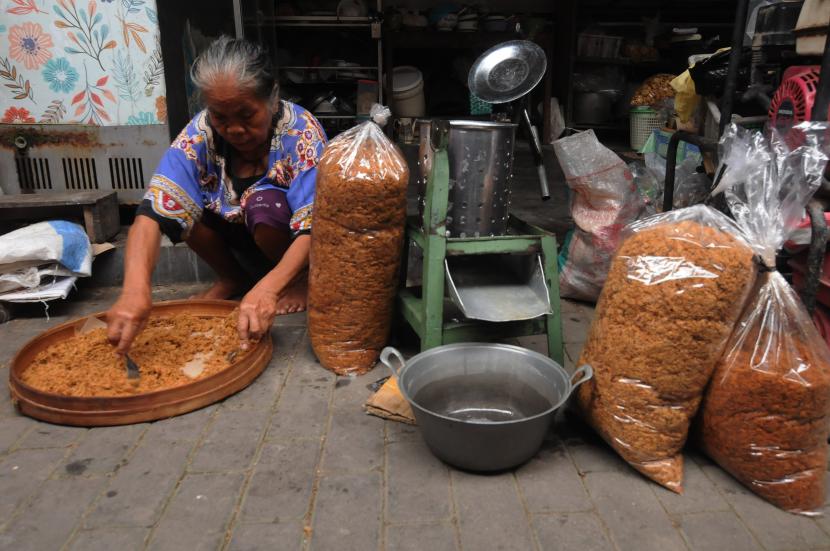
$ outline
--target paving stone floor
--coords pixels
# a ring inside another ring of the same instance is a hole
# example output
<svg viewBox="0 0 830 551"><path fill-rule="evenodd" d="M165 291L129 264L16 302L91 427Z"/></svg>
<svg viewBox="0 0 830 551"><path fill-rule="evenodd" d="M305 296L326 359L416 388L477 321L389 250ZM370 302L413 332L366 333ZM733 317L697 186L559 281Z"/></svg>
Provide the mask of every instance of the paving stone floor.
<svg viewBox="0 0 830 551"><path fill-rule="evenodd" d="M266 371L247 389L221 403L169 420L123 427L87 429L49 425L16 415L6 392L0 393L0 550L254 550L454 550L785 551L830 550L830 519L789 515L762 502L692 449L686 469L686 494L679 497L649 482L622 462L588 430L566 415L558 420L537 457L514 472L490 476L472 475L449 468L430 455L415 428L366 416L360 407L369 394L367 385L386 375L382 367L360 378L338 378L318 366L309 347L303 315L284 316L273 329L276 352ZM10 358L21 344L49 326L80 315L105 309L115 297L115 290L85 288L71 301L51 308L48 322L37 306L23 312L22 317L0 327L0 378L7 380ZM564 302L565 338L570 369L584 341L593 310L577 303ZM157 288L158 300L190 295L194 287ZM532 348L540 345L538 338L522 342Z"/></svg>

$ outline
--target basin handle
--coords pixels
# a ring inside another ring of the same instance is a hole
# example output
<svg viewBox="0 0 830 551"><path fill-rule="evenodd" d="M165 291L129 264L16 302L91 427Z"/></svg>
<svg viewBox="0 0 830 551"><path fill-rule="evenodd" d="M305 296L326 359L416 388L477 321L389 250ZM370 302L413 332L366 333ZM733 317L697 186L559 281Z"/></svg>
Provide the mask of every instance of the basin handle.
<svg viewBox="0 0 830 551"><path fill-rule="evenodd" d="M393 375L398 376L401 370L405 365L405 359L397 349L393 347L385 347L380 354L380 361L388 368L392 371ZM393 364L392 360L393 356L399 365L397 369Z"/></svg>
<svg viewBox="0 0 830 551"><path fill-rule="evenodd" d="M571 377L571 383L572 389L574 389L583 383L589 380L593 377L593 370L591 366L587 364L585 364L576 369Z"/></svg>

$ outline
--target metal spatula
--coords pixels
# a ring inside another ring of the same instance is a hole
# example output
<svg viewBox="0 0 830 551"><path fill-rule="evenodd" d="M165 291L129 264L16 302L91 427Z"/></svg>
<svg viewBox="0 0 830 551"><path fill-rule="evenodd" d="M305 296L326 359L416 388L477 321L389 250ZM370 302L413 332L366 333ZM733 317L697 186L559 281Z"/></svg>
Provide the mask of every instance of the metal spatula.
<svg viewBox="0 0 830 551"><path fill-rule="evenodd" d="M140 378L140 371L138 365L131 359L129 355L125 354L126 370L128 379L136 379Z"/></svg>
<svg viewBox="0 0 830 551"><path fill-rule="evenodd" d="M84 323L77 331L78 334L85 334L99 328L107 328L106 324L98 318L94 316L91 316L86 319ZM129 379L136 379L140 377L140 371L138 365L127 355L125 355L125 362L127 377Z"/></svg>

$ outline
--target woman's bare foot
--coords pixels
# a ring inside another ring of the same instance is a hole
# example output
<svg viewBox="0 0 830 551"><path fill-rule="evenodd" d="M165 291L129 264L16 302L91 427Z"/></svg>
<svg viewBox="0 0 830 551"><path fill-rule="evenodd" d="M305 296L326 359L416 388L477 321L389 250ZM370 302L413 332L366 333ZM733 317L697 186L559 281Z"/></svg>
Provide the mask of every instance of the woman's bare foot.
<svg viewBox="0 0 830 551"><path fill-rule="evenodd" d="M205 291L197 294L190 298L199 299L214 299L225 300L235 296L241 294L245 291L245 286L233 280L223 279L220 278L215 281L212 286Z"/></svg>
<svg viewBox="0 0 830 551"><path fill-rule="evenodd" d="M308 280L306 275L289 287L277 302L277 315L282 315L305 311L307 306Z"/></svg>

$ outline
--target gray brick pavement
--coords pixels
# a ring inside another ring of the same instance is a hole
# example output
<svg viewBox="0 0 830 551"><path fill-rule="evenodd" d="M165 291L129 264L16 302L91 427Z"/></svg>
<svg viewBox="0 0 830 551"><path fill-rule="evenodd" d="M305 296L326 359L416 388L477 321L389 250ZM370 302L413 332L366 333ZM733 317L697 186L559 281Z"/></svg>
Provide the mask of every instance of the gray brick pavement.
<svg viewBox="0 0 830 551"><path fill-rule="evenodd" d="M573 513L534 516L533 525L540 548L544 550L571 551L611 551L615 549L607 535L606 530L599 516L593 512L577 512Z"/></svg>
<svg viewBox="0 0 830 551"><path fill-rule="evenodd" d="M224 401L223 406L227 408L258 409L269 406L273 407L282 389L292 361L296 354L305 332L304 327L289 327L271 332L274 340L274 353L272 361L264 372L260 375L255 384L228 398Z"/></svg>
<svg viewBox="0 0 830 551"><path fill-rule="evenodd" d="M110 526L152 527L159 519L166 503L174 490L180 475L171 473L138 472L138 469L121 470L110 482L85 521L84 526L90 528L100 528Z"/></svg>
<svg viewBox="0 0 830 551"><path fill-rule="evenodd" d="M571 512L591 510L593 506L569 453L564 444L558 440L554 439L545 442L539 453L531 460L516 471L516 477L529 511L533 513Z"/></svg>
<svg viewBox="0 0 830 551"><path fill-rule="evenodd" d="M31 420L21 417L9 417L7 418L0 418L0 427L3 427L0 431L0 454L4 454L13 447L15 443L19 441L26 433L34 429L34 424ZM0 391L0 395L5 392Z"/></svg>
<svg viewBox="0 0 830 551"><path fill-rule="evenodd" d="M65 478L48 480L41 484L35 496L21 509L0 534L0 549L32 550L37 551L59 549L67 542L78 527L84 512L105 483L104 479Z"/></svg>
<svg viewBox="0 0 830 551"><path fill-rule="evenodd" d="M281 522L287 519L299 520L305 518L309 511L317 465L319 460L321 443L319 439L303 439L290 441L268 442L263 446L259 460L253 471L248 491L244 499L241 515L241 519L246 522Z"/></svg>
<svg viewBox="0 0 830 551"><path fill-rule="evenodd" d="M742 492L725 496L738 515L767 551L783 551L793 549L816 549L830 546L830 537L817 525L813 519L803 516L795 515L772 508L751 494Z"/></svg>
<svg viewBox="0 0 830 551"><path fill-rule="evenodd" d="M151 530L147 528L135 527L110 527L101 529L83 530L77 532L68 547L68 551L125 551L143 548Z"/></svg>
<svg viewBox="0 0 830 551"><path fill-rule="evenodd" d="M457 551L459 547L458 538L454 526L448 523L434 524L389 525L386 529L386 550L391 551L420 551L424 550L435 551Z"/></svg>
<svg viewBox="0 0 830 551"><path fill-rule="evenodd" d="M631 476L632 473L610 472L591 472L585 475L586 486L615 543L622 549L636 549L640 551L666 551L685 550L686 547L672 521L667 515L655 495L651 483L640 477Z"/></svg>
<svg viewBox="0 0 830 551"><path fill-rule="evenodd" d="M0 521L0 529L12 521L15 511L25 504L28 500L39 488L42 483L51 475L66 456L66 450L60 449L22 449L7 455L0 463Z"/></svg>
<svg viewBox="0 0 830 551"><path fill-rule="evenodd" d="M587 428L568 415L561 415L538 456L514 472L490 476L473 475L448 468L429 453L416 427L365 417L360 406L369 394L366 385L388 374L381 368L361 377L337 377L321 368L312 354L301 316L292 316L275 326L277 346L273 362L253 386L219 404L172 419L137 426L85 429L52 426L16 415L5 395L0 400L0 549L130 550L135 549L324 549L465 551L514 550L716 550L813 551L830 548L830 521L786 514L761 501L704 457L688 454L684 496L667 492L636 473ZM65 319L103 308L113 297L101 292L86 303L68 304L49 321L22 318L0 327L0 359L9 360L16 344ZM591 315L590 307L564 302L568 365L577 359Z"/></svg>
<svg viewBox="0 0 830 551"><path fill-rule="evenodd" d="M113 472L120 467L123 460L138 443L141 437L147 429L146 423L121 427L103 427L88 431L76 446L65 462L63 474L70 476L87 475L105 475Z"/></svg>
<svg viewBox="0 0 830 551"><path fill-rule="evenodd" d="M282 551L301 551L304 546L305 535L302 521L287 521L276 524L238 524L234 530L228 549L230 551L256 551L272 549L278 549Z"/></svg>
<svg viewBox="0 0 830 551"><path fill-rule="evenodd" d="M512 473L484 476L470 474L459 471L452 471L451 478L457 511L461 545L463 549L532 549L532 534L526 509L519 494L515 477Z"/></svg>
<svg viewBox="0 0 830 551"><path fill-rule="evenodd" d="M329 473L342 471L355 472L361 472L380 468L383 462L384 440L384 421L378 418L366 415L360 407L342 407L332 409L330 423L325 443L322 466L324 472Z"/></svg>
<svg viewBox="0 0 830 551"><path fill-rule="evenodd" d="M307 360L297 359L282 391L270 429L267 435L267 440L281 440L293 438L318 437L322 435L327 426L329 414L329 407L335 378L322 375L315 376ZM323 372L318 365L317 370Z"/></svg>
<svg viewBox="0 0 830 551"><path fill-rule="evenodd" d="M8 421L16 415L9 393L5 392L0 392L0 419ZM0 367L0 380L5 381L9 380L9 373L8 368ZM0 453L4 452L4 443L3 438L9 436L0 435Z"/></svg>
<svg viewBox="0 0 830 551"><path fill-rule="evenodd" d="M64 448L76 443L84 437L88 429L83 428L52 425L41 423L28 432L24 438L18 443L18 448Z"/></svg>
<svg viewBox="0 0 830 551"><path fill-rule="evenodd" d="M757 551L763 549L750 533L735 513L731 511L718 511L687 514L681 518L681 530L692 551L707 551L718 548L727 549L731 551Z"/></svg>
<svg viewBox="0 0 830 551"><path fill-rule="evenodd" d="M725 511L731 511L730 506L717 490L716 486L704 473L695 461L688 458L685 462L684 479L683 485L684 493L679 495L664 488L655 486L654 490L667 512L677 515L687 513Z"/></svg>
<svg viewBox="0 0 830 551"><path fill-rule="evenodd" d="M386 423L386 443L401 442L408 442L417 441L422 442L422 439L418 430L417 426L403 423Z"/></svg>
<svg viewBox="0 0 830 551"><path fill-rule="evenodd" d="M442 462L433 456L422 440L409 442L394 442L387 445L386 480L386 520L391 523L432 522L450 521L453 510L449 470Z"/></svg>
<svg viewBox="0 0 830 551"><path fill-rule="evenodd" d="M360 474L337 474L325 476L320 480L316 498L310 549L325 551L336 549L340 551L363 551L377 548L381 529L382 476L378 471Z"/></svg>
<svg viewBox="0 0 830 551"><path fill-rule="evenodd" d="M264 429L271 415L270 409L229 409L222 407L216 413L206 433L189 466L190 471L224 472L245 470L249 467L264 435Z"/></svg>
<svg viewBox="0 0 830 551"><path fill-rule="evenodd" d="M151 536L150 547L161 549L185 549L191 551L216 549L224 543L230 520L236 507L244 478L243 474L189 474L181 481L176 493L166 508L163 516Z"/></svg>

